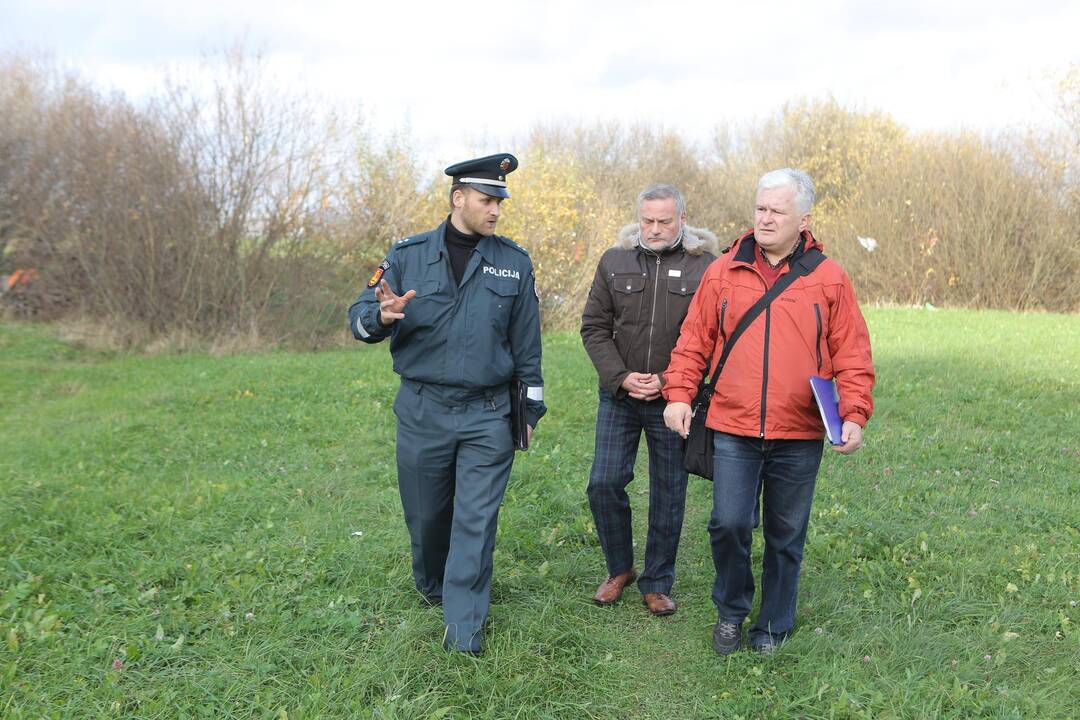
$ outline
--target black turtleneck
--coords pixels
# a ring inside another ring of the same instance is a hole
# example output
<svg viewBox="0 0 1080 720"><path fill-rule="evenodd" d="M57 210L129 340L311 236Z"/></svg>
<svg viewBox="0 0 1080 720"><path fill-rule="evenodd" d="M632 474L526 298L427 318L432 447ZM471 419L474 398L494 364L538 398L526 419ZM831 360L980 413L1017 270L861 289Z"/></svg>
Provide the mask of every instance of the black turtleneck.
<svg viewBox="0 0 1080 720"><path fill-rule="evenodd" d="M446 244L456 285L460 285L472 253L483 236L479 235L467 235L459 232L448 218L446 224Z"/></svg>

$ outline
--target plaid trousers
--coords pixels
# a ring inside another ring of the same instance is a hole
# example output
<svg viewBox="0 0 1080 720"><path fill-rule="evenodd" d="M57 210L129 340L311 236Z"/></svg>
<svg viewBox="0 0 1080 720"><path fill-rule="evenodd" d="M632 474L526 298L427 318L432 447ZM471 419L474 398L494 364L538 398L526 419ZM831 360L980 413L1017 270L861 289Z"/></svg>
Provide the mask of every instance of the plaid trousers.
<svg viewBox="0 0 1080 720"><path fill-rule="evenodd" d="M675 562L683 523L688 476L683 467L683 442L681 437L666 427L663 420L664 399L646 402L628 398L617 399L601 387L599 394L594 458L587 490L590 506L610 575L620 574L634 567L631 508L626 488L632 479L641 432L645 432L649 461L650 491L644 569L638 580L639 591L670 593L675 577Z"/></svg>

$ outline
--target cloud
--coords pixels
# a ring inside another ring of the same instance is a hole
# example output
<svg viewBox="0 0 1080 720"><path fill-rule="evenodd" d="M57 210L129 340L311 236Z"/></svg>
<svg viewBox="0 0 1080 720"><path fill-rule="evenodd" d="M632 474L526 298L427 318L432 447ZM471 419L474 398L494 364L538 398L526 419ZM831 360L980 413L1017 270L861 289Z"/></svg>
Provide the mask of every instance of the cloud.
<svg viewBox="0 0 1080 720"><path fill-rule="evenodd" d="M408 126L422 144L458 153L477 143L523 137L531 126L544 122L643 121L674 128L697 140L707 139L718 122L744 123L774 113L789 99L831 96L850 106L885 111L914 129L995 129L1033 121L1049 122L1050 111L1039 95L1038 79L1080 60L1073 33L1080 24L1080 4L1054 1L1021 5L929 0L870 4L848 0L824 0L815 4L786 0L755 6L683 0L660 5L650 2L531 0L479 7L433 1L385 3L191 0L176 5L123 0L105 4L0 1L0 49L45 49L97 82L140 97L153 92L166 67L198 74L200 57L242 42L249 52L259 52L283 87L317 93L339 107L362 107L382 131Z"/></svg>

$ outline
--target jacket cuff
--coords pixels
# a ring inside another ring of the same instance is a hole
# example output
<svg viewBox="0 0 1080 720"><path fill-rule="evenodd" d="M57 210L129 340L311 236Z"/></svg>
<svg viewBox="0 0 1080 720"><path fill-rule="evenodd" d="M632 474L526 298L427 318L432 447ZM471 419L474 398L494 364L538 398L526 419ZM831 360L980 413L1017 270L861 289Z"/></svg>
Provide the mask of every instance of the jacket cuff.
<svg viewBox="0 0 1080 720"><path fill-rule="evenodd" d="M869 417L858 411L847 414L842 420L846 422L853 422L859 425L861 428L865 428Z"/></svg>
<svg viewBox="0 0 1080 720"><path fill-rule="evenodd" d="M663 396L668 403L681 402L689 405L692 404L694 398L690 394L683 390L679 389L663 390Z"/></svg>
<svg viewBox="0 0 1080 720"><path fill-rule="evenodd" d="M374 308L374 314L370 313L369 308L361 306L354 312L350 308L350 320L353 336L357 339L369 343L379 342L389 336L392 331L392 326L386 326L382 325L378 308Z"/></svg>
<svg viewBox="0 0 1080 720"><path fill-rule="evenodd" d="M538 404L534 405L531 402L527 404L526 411L526 423L535 430L540 419L545 415L547 410L546 405Z"/></svg>
<svg viewBox="0 0 1080 720"><path fill-rule="evenodd" d="M622 371L616 375L605 385L605 389L616 399L620 399L628 395L627 391L622 387L622 383L630 373L630 371Z"/></svg>

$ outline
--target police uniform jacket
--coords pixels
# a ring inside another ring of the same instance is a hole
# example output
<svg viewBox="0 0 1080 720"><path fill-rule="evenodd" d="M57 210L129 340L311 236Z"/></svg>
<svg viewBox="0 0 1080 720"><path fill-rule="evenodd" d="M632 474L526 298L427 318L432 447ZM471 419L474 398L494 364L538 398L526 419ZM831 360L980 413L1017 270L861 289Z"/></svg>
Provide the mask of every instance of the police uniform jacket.
<svg viewBox="0 0 1080 720"><path fill-rule="evenodd" d="M483 396L487 392L504 390L514 376L530 388L526 418L532 427L547 410L542 398L541 349L539 306L532 263L527 251L509 239L495 235L482 237L469 261L459 287L455 285L445 241L446 220L436 229L398 241L348 312L354 338L374 344L390 336L394 371L403 378L430 387L439 398L454 403ZM405 317L384 328L379 319L380 307L373 290L383 278L398 296L414 289L416 294L403 309Z"/></svg>
<svg viewBox="0 0 1080 720"><path fill-rule="evenodd" d="M717 238L707 230L685 226L681 240L676 246L658 253L641 246L639 225L631 224L621 230L616 244L601 257L583 313L581 331L583 343L598 373L600 386L616 397L623 397L627 393L620 385L630 372L661 373L667 367L670 354L678 339L680 328L702 276L718 252Z"/></svg>

